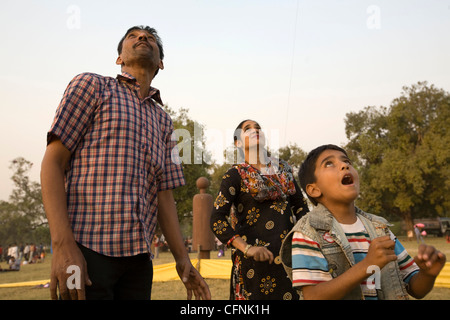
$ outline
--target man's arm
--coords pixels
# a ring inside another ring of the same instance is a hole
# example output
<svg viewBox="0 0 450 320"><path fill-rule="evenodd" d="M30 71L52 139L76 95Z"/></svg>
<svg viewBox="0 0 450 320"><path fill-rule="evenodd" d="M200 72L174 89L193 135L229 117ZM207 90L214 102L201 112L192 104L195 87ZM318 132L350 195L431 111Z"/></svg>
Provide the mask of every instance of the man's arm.
<svg viewBox="0 0 450 320"><path fill-rule="evenodd" d="M171 190L167 190L158 192L158 222L167 241L171 251L176 261L176 265L177 271L187 290L187 296L191 300L193 292L197 299L211 300L211 295L208 286L197 270L192 265L183 241L176 208L174 198Z"/></svg>
<svg viewBox="0 0 450 320"><path fill-rule="evenodd" d="M69 220L67 210L66 196L64 178L64 173L70 159L71 155L70 151L63 145L59 139L55 139L48 144L41 166L41 180L42 196L45 210L49 225L52 240L53 256L52 260L50 290L52 299L57 299L57 288L58 286L62 299L85 299L85 293L84 288L85 284L90 285L90 281L88 278L85 260L75 241ZM77 289L68 290L66 282L68 277L67 268L72 265L79 266L81 273L81 288Z"/></svg>

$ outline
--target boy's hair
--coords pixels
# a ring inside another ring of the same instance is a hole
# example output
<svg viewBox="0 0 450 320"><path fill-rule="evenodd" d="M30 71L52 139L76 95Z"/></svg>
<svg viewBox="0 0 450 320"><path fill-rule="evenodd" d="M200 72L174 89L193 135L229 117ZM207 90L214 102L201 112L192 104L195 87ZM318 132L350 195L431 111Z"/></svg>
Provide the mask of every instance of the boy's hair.
<svg viewBox="0 0 450 320"><path fill-rule="evenodd" d="M298 175L301 187L307 195L309 199L316 207L317 201L313 198L308 195L305 187L309 184L316 182L315 173L316 166L316 162L321 153L327 150L336 150L341 152L348 156L345 150L335 145L331 144L326 144L328 145L323 145L316 148L309 152L309 153L304 161L301 165Z"/></svg>

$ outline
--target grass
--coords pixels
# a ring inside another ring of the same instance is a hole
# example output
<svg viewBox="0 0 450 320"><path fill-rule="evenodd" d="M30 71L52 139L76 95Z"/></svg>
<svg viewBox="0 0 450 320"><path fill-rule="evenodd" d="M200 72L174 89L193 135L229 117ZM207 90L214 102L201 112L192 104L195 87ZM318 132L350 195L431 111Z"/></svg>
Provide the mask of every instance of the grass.
<svg viewBox="0 0 450 320"><path fill-rule="evenodd" d="M0 272L0 284L12 283L39 280L49 279L50 273L51 259L52 255L48 254L44 262L36 264L22 265L20 271L14 272ZM50 300L50 292L48 288L26 286L28 287L0 288L0 300ZM184 286L181 281L153 282L152 296L152 300L182 300L186 299L186 291ZM215 279L206 279L214 300L227 300L229 296L229 280ZM173 257L170 252L163 252L159 254L159 258L153 260L154 265L169 263L174 262ZM1 262L0 265L4 270L8 268L7 262ZM197 253L190 253L191 259L197 259ZM230 251L227 251L226 256L220 259L230 259ZM211 258L217 257L217 252L211 252Z"/></svg>
<svg viewBox="0 0 450 320"><path fill-rule="evenodd" d="M51 259L51 254L49 254L43 263L27 265L23 265L20 271L16 272L0 272L0 284L49 279ZM49 288L16 287L14 288L0 288L0 300L46 300L50 299ZM166 282L153 282L152 300L182 300L186 299L186 291L181 281L170 281ZM229 296L229 280L213 279L207 279L208 286L209 285L213 300L227 300ZM446 243L445 238L435 238L431 237L426 239L426 243L434 246L447 255L447 261L450 261L450 243ZM450 288L445 288L435 287L423 300L450 300ZM411 256L416 255L418 246L416 241L409 241L401 236L400 240ZM157 259L153 261L154 265L173 262L172 254L166 252L162 252ZM230 252L228 249L225 256L219 259L230 259ZM217 252L211 252L211 258L217 258ZM197 257L197 253L190 253L192 260ZM7 269L7 264L1 261L0 266Z"/></svg>
<svg viewBox="0 0 450 320"><path fill-rule="evenodd" d="M0 272L0 284L40 280L49 279L51 260L51 254L46 257L43 263L30 264L22 265L20 271ZM44 288L22 287L16 287L12 288L0 288L0 300L46 300L50 298L49 289ZM3 269L8 269L8 266L6 262L1 262L0 265Z"/></svg>

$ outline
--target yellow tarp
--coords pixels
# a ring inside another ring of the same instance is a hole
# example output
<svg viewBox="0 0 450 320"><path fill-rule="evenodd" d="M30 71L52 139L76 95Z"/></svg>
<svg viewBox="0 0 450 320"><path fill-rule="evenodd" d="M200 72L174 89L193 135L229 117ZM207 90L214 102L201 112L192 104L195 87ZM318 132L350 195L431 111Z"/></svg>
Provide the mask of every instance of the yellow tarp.
<svg viewBox="0 0 450 320"><path fill-rule="evenodd" d="M40 280L23 282L11 283L4 284L0 284L0 288L7 288L18 287L31 286L35 286L44 285L50 282L49 278L45 280Z"/></svg>
<svg viewBox="0 0 450 320"><path fill-rule="evenodd" d="M224 279L230 279L231 269L232 264L230 260L208 259L204 259L200 260L200 265L199 267L197 258L190 261L196 268L200 270L200 274L205 278ZM156 282L180 280L175 268L175 263L168 263L170 264L154 265L154 274L153 281ZM450 288L450 261L444 267L440 274L435 281L435 287L441 287ZM44 285L50 281L48 280L42 280L4 284L0 284L0 288L5 288L27 286L33 286Z"/></svg>
<svg viewBox="0 0 450 320"><path fill-rule="evenodd" d="M439 275L436 279L434 287L443 287L450 288L450 262L447 262L443 269L441 271Z"/></svg>
<svg viewBox="0 0 450 320"><path fill-rule="evenodd" d="M190 261L200 272L203 278L230 279L231 270L232 264L231 260L208 259L204 259L200 260L200 267L198 264L198 259L194 259ZM175 263L171 263L167 264L159 265L154 265L154 270L153 281L155 282L176 280L180 280L175 268Z"/></svg>
<svg viewBox="0 0 450 320"><path fill-rule="evenodd" d="M231 260L205 259L200 260L200 265L199 267L197 258L190 261L196 268L200 270L200 274L205 278L230 279L231 269L232 265ZM153 268L154 273L153 276L153 281L158 282L180 280L177 272L175 268L175 263L167 263L169 264L154 265ZM5 288L27 286L33 286L44 285L51 280L48 279L42 280L3 284L0 284L0 288Z"/></svg>

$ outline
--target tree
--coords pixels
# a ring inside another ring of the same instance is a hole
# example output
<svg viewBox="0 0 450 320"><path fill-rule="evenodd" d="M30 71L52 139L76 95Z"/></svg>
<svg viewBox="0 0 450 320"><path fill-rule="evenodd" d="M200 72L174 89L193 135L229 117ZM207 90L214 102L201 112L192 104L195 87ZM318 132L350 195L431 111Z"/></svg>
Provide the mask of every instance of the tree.
<svg viewBox="0 0 450 320"><path fill-rule="evenodd" d="M177 140L177 146L179 155L182 161L183 170L186 184L173 190L180 222L187 219L191 222L192 216L192 200L195 194L199 192L196 186L197 179L202 176L212 180L207 170L212 166L206 161L211 155L207 152L205 140L203 136L203 132L204 126L189 118L188 113L188 109L182 108L176 112L167 105L164 105L165 109L171 117L174 125L174 134L173 139Z"/></svg>
<svg viewBox="0 0 450 320"><path fill-rule="evenodd" d="M279 149L279 158L288 162L293 169L294 175L297 179L298 171L303 161L306 159L307 153L296 144L292 143L288 145Z"/></svg>
<svg viewBox="0 0 450 320"><path fill-rule="evenodd" d="M394 99L389 108L366 107L363 111L346 114L346 135L349 140L346 149L352 154L361 177L361 196L357 201L369 211L388 217L399 216L406 222L407 230L412 231L414 218L430 216L441 216L448 215L450 211L450 200L448 196L450 189L450 170L448 165L450 160L450 131L450 94L423 81L408 87L403 87L402 95L398 98Z"/></svg>
<svg viewBox="0 0 450 320"><path fill-rule="evenodd" d="M14 183L14 188L9 198L9 202L3 201L0 202L0 219L2 223L0 226L0 242L4 243L37 242L50 243L50 236L47 221L42 201L40 184L30 180L28 176L33 164L22 157L19 157L11 161L10 169L14 172L11 178Z"/></svg>

